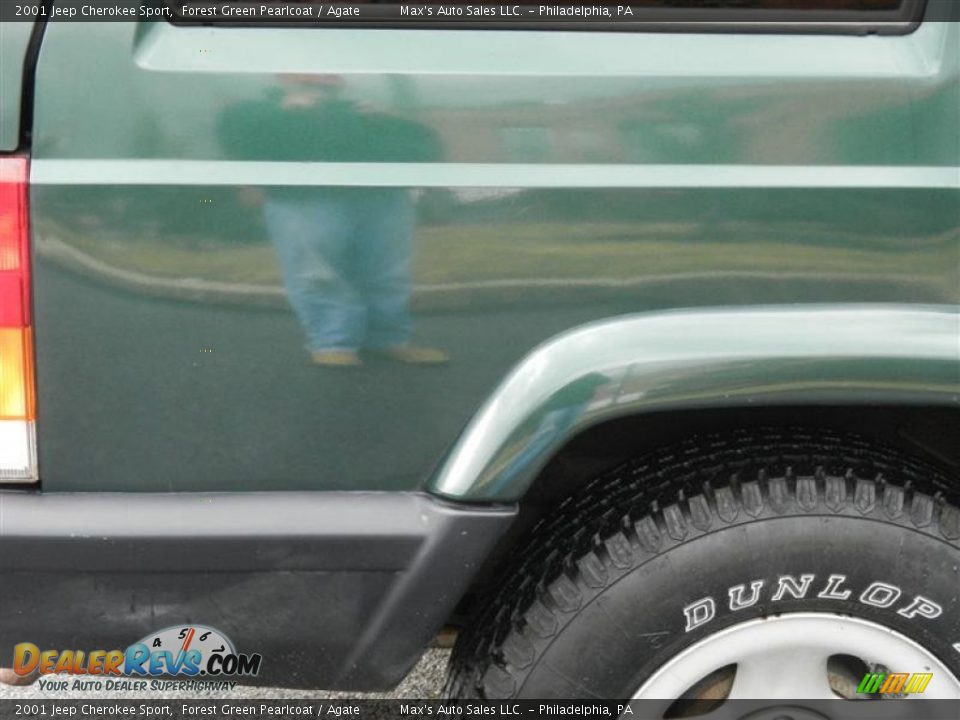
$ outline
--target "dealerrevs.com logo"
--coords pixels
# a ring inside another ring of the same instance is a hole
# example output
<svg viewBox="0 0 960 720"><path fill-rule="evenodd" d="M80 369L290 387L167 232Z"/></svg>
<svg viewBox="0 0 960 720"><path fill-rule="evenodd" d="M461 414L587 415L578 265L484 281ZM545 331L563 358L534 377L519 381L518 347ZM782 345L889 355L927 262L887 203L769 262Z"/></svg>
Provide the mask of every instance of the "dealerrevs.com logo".
<svg viewBox="0 0 960 720"><path fill-rule="evenodd" d="M91 676L92 682L58 682L54 689L144 689L147 685L142 682L133 684L110 680L114 678L136 678L183 677L195 680L199 677L223 679L236 676L256 676L260 670L262 655L238 653L232 641L220 631L204 625L170 626L122 649L103 650L43 649L28 641L14 646L13 670L19 675L69 674L75 676ZM151 687L168 690L168 684L153 683ZM107 685L97 682L105 677ZM236 683L228 682L230 688Z"/></svg>

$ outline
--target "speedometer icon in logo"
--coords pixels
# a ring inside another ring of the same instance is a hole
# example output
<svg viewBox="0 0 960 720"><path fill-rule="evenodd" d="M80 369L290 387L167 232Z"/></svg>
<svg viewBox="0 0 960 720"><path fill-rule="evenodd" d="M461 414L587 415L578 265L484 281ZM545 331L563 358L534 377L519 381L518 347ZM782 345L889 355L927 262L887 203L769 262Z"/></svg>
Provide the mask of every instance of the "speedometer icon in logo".
<svg viewBox="0 0 960 720"><path fill-rule="evenodd" d="M233 655L237 653L232 642L221 632L211 627L203 625L170 626L148 636L139 641L152 651L161 650L171 651L175 654L198 650L203 661L208 661L211 654L216 653Z"/></svg>
<svg viewBox="0 0 960 720"><path fill-rule="evenodd" d="M241 654L237 652L233 643L225 634L209 626L196 624L169 627L150 634L128 648L125 654L127 674L148 675L190 675L258 675L261 659L259 654Z"/></svg>

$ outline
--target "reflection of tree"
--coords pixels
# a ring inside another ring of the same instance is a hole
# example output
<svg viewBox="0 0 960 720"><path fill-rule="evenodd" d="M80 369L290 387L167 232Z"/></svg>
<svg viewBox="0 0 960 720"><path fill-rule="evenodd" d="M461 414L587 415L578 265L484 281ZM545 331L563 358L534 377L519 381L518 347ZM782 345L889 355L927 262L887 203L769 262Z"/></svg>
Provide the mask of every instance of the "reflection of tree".
<svg viewBox="0 0 960 720"><path fill-rule="evenodd" d="M744 156L745 138L744 130L734 121L754 109L740 99L726 98L720 93L699 91L695 92L682 91L654 99L642 104L634 111L621 118L618 129L623 139L626 150L631 159L644 162L685 163L731 163Z"/></svg>
<svg viewBox="0 0 960 720"><path fill-rule="evenodd" d="M196 186L139 186L127 185L108 202L104 201L103 189L99 187L73 186L69 195L56 195L56 201L46 206L45 214L48 218L66 226L100 234L122 228L123 242L155 241L161 238L170 246L194 247L205 244L244 245L262 241L263 233L258 210L237 205L235 188L213 186L201 188ZM44 194L43 188L37 188L36 193Z"/></svg>
<svg viewBox="0 0 960 720"><path fill-rule="evenodd" d="M940 165L945 158L956 158L960 152L960 135L956 130L956 121L960 100L960 87L954 75L951 81L922 88L914 88L909 96L894 94L872 103L850 103L846 114L834 119L823 142L836 157L868 158L876 156L878 147L883 149L883 162L889 164Z"/></svg>
<svg viewBox="0 0 960 720"><path fill-rule="evenodd" d="M713 208L719 224L710 240L741 242L788 242L835 246L842 237L844 246L871 248L883 247L909 249L923 236L935 236L956 231L956 191L948 190L865 189L861 190L756 188L748 192L735 188L690 188L681 190L663 189L584 189L573 192L531 188L503 197L490 197L457 206L455 218L468 223L488 223L491 216L501 223L571 223L571 227L590 226L576 242L604 241L612 239L631 240L631 234L624 234L624 223L636 223L635 238L649 238L650 227L670 222L691 241L702 239L689 231L690 223L699 221L705 208ZM843 203L838 201L838 193L844 193ZM664 234L663 241L674 236ZM602 226L612 227L605 233Z"/></svg>

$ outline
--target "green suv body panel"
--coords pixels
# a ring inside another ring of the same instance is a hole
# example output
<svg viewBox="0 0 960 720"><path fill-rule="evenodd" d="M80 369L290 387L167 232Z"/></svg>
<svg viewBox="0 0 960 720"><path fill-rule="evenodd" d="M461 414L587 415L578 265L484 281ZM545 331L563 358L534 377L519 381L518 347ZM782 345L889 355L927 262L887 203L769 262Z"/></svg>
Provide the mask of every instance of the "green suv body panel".
<svg viewBox="0 0 960 720"><path fill-rule="evenodd" d="M16 149L20 143L21 86L28 45L34 25L30 22L0 23L0 97L3 101L0 105L0 153Z"/></svg>
<svg viewBox="0 0 960 720"><path fill-rule="evenodd" d="M912 355L886 325L903 316L896 306L958 302L958 54L960 30L955 23L925 23L903 36L721 34L180 27L163 23L49 23L38 58L31 171L40 476L44 491L432 490L464 499L514 499L527 480L494 488L490 463L535 424L543 397L511 410L481 457L467 453L504 377L530 372L530 350L559 335L554 348L597 331L618 353L619 369L669 356L676 346L648 330L695 314L592 325L607 318L681 308L821 304L801 316L814 327L846 303L882 303L888 310L863 315L872 350L862 356L836 355L836 338L816 332L805 352L820 359L796 369L793 355L773 347L791 335L744 325L742 341L766 346L745 377L711 380L713 395L796 380L861 398L863 388L885 389ZM370 356L354 371L311 366L302 331L289 311L263 200L316 198L333 204L393 199L415 216L409 262L413 339L451 354L447 365L420 368ZM292 122L290 84L307 74L329 107L313 133ZM943 361L918 348L907 387L945 392ZM637 410L668 409L706 391L700 371L671 380L669 392ZM706 332L722 363L724 339ZM899 358L875 371L874 359ZM602 329L617 326L615 345Z"/></svg>

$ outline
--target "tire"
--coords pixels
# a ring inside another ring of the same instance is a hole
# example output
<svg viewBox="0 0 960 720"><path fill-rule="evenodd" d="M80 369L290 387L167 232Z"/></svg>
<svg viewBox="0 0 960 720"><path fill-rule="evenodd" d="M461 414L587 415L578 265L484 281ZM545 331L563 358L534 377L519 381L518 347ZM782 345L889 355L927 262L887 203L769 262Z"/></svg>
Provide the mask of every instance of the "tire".
<svg viewBox="0 0 960 720"><path fill-rule="evenodd" d="M926 465L856 438L794 429L741 432L699 438L635 460L597 479L566 501L531 533L494 594L478 605L484 609L456 641L446 693L455 698L628 698L683 651L730 628L741 628L758 619L816 616L881 625L916 643L960 677L960 513L955 506L956 485ZM876 669L865 656L856 655L868 670Z"/></svg>

